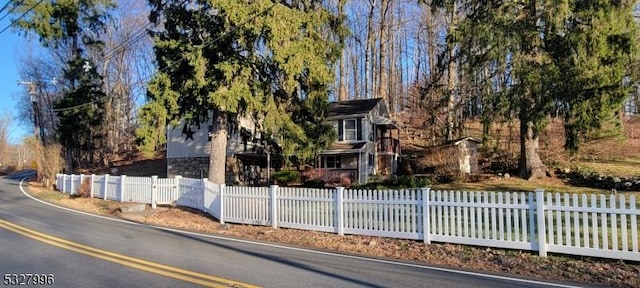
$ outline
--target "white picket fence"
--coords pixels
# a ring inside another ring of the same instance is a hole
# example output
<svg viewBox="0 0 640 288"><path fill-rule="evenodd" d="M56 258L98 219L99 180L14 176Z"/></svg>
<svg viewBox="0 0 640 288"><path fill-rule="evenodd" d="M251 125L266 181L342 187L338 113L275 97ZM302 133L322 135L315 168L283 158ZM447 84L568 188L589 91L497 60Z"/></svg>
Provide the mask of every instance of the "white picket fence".
<svg viewBox="0 0 640 288"><path fill-rule="evenodd" d="M638 211L635 196L553 194L538 190L534 192L483 192L435 191L428 188L395 190L374 190L293 188L273 186L267 187L244 187L210 183L204 179L112 176L106 175L58 175L56 184L64 193L74 193L84 180L89 182L91 196L110 200L149 203L154 207L158 204L175 204L205 211L223 222L282 227L338 233L422 240L428 244L432 241L536 251L543 257L547 252L640 261Z"/></svg>

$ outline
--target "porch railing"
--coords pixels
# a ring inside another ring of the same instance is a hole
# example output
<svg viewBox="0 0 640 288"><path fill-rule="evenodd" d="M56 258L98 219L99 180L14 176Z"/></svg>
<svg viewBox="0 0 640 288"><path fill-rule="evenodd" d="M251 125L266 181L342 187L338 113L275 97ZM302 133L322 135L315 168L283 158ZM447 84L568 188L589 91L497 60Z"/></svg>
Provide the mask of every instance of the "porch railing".
<svg viewBox="0 0 640 288"><path fill-rule="evenodd" d="M356 182L358 170L356 169L343 169L321 168L312 169L303 171L302 176L309 180L320 180L324 181L328 183L340 183L342 178L349 178L352 184Z"/></svg>

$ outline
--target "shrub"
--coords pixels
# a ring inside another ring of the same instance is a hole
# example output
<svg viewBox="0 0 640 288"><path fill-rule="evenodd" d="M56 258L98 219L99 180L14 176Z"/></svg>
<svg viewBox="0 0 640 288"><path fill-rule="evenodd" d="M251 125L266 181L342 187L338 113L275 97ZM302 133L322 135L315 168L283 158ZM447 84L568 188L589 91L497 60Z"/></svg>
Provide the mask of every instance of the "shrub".
<svg viewBox="0 0 640 288"><path fill-rule="evenodd" d="M26 146L33 152L33 156L36 164L37 170L38 180L42 182L47 189L52 189L55 181L56 174L61 171L64 165L64 160L62 157L62 146L59 144L52 144L45 146L37 139L33 137L25 139Z"/></svg>
<svg viewBox="0 0 640 288"><path fill-rule="evenodd" d="M91 182L91 178L85 178L79 187L78 187L76 192L77 192L78 197L90 198L88 197L90 197Z"/></svg>
<svg viewBox="0 0 640 288"><path fill-rule="evenodd" d="M394 184L398 187L401 188L411 188L416 187L416 181L415 177L411 175L412 176L401 175L403 176L398 176Z"/></svg>
<svg viewBox="0 0 640 288"><path fill-rule="evenodd" d="M428 186L432 184L432 182L429 178L425 177L416 177L416 188L423 188Z"/></svg>
<svg viewBox="0 0 640 288"><path fill-rule="evenodd" d="M282 170L275 173L274 172L273 178L278 185L283 186L288 186L292 184L300 181L300 175L297 171L289 170Z"/></svg>
<svg viewBox="0 0 640 288"><path fill-rule="evenodd" d="M311 188L325 188L326 184L326 182L322 180L317 179L314 179L306 181L302 184L302 187Z"/></svg>
<svg viewBox="0 0 640 288"><path fill-rule="evenodd" d="M350 178L351 177L345 176L341 176L340 179L340 183L343 187L347 187L347 188L351 186L352 182Z"/></svg>

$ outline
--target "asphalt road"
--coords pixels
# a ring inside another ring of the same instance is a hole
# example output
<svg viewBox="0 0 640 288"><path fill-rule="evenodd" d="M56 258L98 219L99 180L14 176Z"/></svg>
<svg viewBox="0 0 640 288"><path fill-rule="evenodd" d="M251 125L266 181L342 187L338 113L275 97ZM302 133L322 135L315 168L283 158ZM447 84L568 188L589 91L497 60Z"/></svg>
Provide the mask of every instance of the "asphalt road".
<svg viewBox="0 0 640 288"><path fill-rule="evenodd" d="M224 284L231 280L240 282L236 287L246 284L268 287L469 287L576 287L571 283L546 283L542 281L512 278L504 275L494 275L460 271L414 264L371 259L222 237L210 236L158 228L84 214L47 205L23 195L17 180L0 179L0 274L11 273L44 273L55 275L55 287L192 287L200 285L188 279L203 279L205 275L213 275L209 278ZM41 242L48 238L50 243Z"/></svg>

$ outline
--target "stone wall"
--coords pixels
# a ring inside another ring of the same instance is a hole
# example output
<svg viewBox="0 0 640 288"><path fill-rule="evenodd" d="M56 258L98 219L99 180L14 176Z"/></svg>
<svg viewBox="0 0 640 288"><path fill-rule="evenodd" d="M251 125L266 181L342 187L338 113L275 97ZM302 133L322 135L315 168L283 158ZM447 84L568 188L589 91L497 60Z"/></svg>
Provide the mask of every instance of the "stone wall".
<svg viewBox="0 0 640 288"><path fill-rule="evenodd" d="M167 177L174 177L178 175L183 177L200 179L202 177L206 178L208 174L209 162L209 157L192 157L188 158L167 158Z"/></svg>
<svg viewBox="0 0 640 288"><path fill-rule="evenodd" d="M178 175L183 177L200 179L201 178L207 178L209 169L209 157L191 157L189 158L167 158L167 177L174 177ZM241 163L235 158L229 156L226 160L226 170L225 172L226 184L232 184L236 185L240 184L239 179L240 168Z"/></svg>

